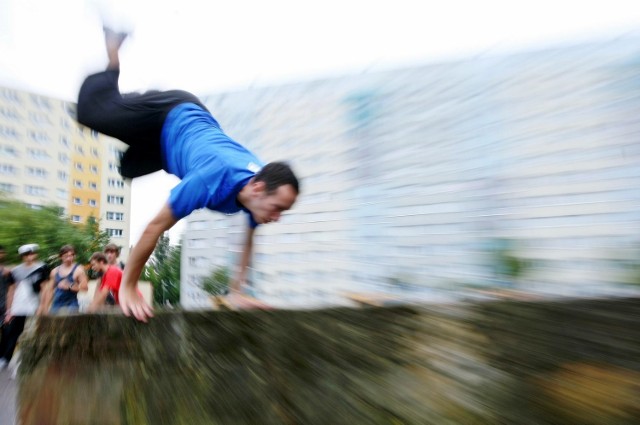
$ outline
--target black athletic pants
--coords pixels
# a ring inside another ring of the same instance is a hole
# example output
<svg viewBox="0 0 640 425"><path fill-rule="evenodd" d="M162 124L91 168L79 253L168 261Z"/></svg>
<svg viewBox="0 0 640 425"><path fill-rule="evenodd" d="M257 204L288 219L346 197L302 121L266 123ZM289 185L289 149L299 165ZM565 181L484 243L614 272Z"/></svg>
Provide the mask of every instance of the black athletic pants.
<svg viewBox="0 0 640 425"><path fill-rule="evenodd" d="M23 333L26 320L26 316L14 316L10 322L3 325L2 334L2 338L0 344L0 357L8 362L10 362L17 344L19 337Z"/></svg>
<svg viewBox="0 0 640 425"><path fill-rule="evenodd" d="M165 118L171 109L181 103L194 103L206 109L194 94L179 90L165 91L151 91L144 93L120 94L118 84L119 70L109 70L88 76L85 80L78 95L77 118L79 123L106 135L119 139L130 146L121 161L121 174L125 177L131 178L154 172L163 168L161 145L161 133Z"/></svg>

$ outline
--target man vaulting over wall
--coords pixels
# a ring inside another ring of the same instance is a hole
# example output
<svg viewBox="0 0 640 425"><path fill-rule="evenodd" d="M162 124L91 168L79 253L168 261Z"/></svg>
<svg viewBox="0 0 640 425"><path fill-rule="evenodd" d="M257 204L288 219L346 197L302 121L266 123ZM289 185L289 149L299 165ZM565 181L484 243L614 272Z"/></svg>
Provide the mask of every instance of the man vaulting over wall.
<svg viewBox="0 0 640 425"><path fill-rule="evenodd" d="M87 77L81 87L78 98L78 122L97 131L125 142L129 147L121 161L121 174L128 179L151 173L162 169L180 178L181 182L171 190L168 201L146 227L130 254L119 294L119 300L124 313L142 321L153 315L151 306L146 303L137 289L137 283L144 265L152 253L159 238L164 232L195 210L205 208L229 214L241 211L248 213L249 225L238 272L231 289L237 292L245 281L253 244L253 236L257 225L278 221L282 213L292 207L299 193L299 182L287 163L274 162L264 165L254 154L225 134L216 120L195 95L179 90L124 94L119 91L119 50L127 35L104 28L105 40L109 62L105 71Z"/></svg>

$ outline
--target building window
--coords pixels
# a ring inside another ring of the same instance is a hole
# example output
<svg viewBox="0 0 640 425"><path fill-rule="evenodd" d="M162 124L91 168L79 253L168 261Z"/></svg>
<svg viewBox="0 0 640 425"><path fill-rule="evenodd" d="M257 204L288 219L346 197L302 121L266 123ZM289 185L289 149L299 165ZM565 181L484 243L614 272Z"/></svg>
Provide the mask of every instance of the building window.
<svg viewBox="0 0 640 425"><path fill-rule="evenodd" d="M29 112L29 117L31 121L35 124L39 126L51 125L51 122L50 122L47 114L38 112Z"/></svg>
<svg viewBox="0 0 640 425"><path fill-rule="evenodd" d="M25 193L29 195L36 196L46 196L47 191L44 187L27 185L25 187Z"/></svg>
<svg viewBox="0 0 640 425"><path fill-rule="evenodd" d="M48 153L45 150L41 149L27 149L27 152L29 156L33 159L38 160L48 160L50 157Z"/></svg>
<svg viewBox="0 0 640 425"><path fill-rule="evenodd" d="M109 170L111 171L120 173L121 167L117 165L117 164L113 162L109 162Z"/></svg>
<svg viewBox="0 0 640 425"><path fill-rule="evenodd" d="M82 181L78 180L74 180L74 187L77 188L82 188L83 186Z"/></svg>
<svg viewBox="0 0 640 425"><path fill-rule="evenodd" d="M68 173L67 173L63 171L58 171L57 176L58 174L58 178L60 181L67 182L69 177Z"/></svg>
<svg viewBox="0 0 640 425"><path fill-rule="evenodd" d="M113 237L122 237L123 235L123 230L121 229L112 229L108 228L106 229L108 236Z"/></svg>
<svg viewBox="0 0 640 425"><path fill-rule="evenodd" d="M0 136L4 136L5 138L18 139L19 135L15 128L9 127L0 126Z"/></svg>
<svg viewBox="0 0 640 425"><path fill-rule="evenodd" d="M32 103L40 108L40 109L48 111L51 110L51 106L48 99L37 95L32 94L31 97Z"/></svg>
<svg viewBox="0 0 640 425"><path fill-rule="evenodd" d="M81 217L78 215L71 215L73 216L71 218L72 222L76 223L80 223L81 221Z"/></svg>
<svg viewBox="0 0 640 425"><path fill-rule="evenodd" d="M50 142L50 139L47 133L43 132L38 132L30 130L27 133L30 139L35 142L41 144L46 144Z"/></svg>
<svg viewBox="0 0 640 425"><path fill-rule="evenodd" d="M84 169L83 165L80 163L76 162L74 165L76 170L81 171L85 170Z"/></svg>
<svg viewBox="0 0 640 425"><path fill-rule="evenodd" d="M190 257L188 258L189 264L190 266L197 267L203 267L208 266L208 261L206 257L198 256L196 257Z"/></svg>
<svg viewBox="0 0 640 425"><path fill-rule="evenodd" d="M1 88L3 89L0 89L0 97L1 97L11 102L20 104L22 103L20 98L15 90L5 88Z"/></svg>
<svg viewBox="0 0 640 425"><path fill-rule="evenodd" d="M107 220L122 221L124 220L124 213L118 212L107 212L106 216Z"/></svg>
<svg viewBox="0 0 640 425"><path fill-rule="evenodd" d="M10 164L0 164L0 174L7 175L16 175L17 171L16 167Z"/></svg>
<svg viewBox="0 0 640 425"><path fill-rule="evenodd" d="M12 184L0 182L0 191L3 192L10 193L14 193L16 189L16 186Z"/></svg>
<svg viewBox="0 0 640 425"><path fill-rule="evenodd" d="M97 183L93 182L89 182L89 188L93 190L97 190Z"/></svg>
<svg viewBox="0 0 640 425"><path fill-rule="evenodd" d="M112 204L116 204L120 205L124 204L124 197L122 196L107 195L107 202Z"/></svg>
<svg viewBox="0 0 640 425"><path fill-rule="evenodd" d="M14 158L18 156L18 153L16 149L12 146L4 145L5 146L0 146L0 155L3 156L14 157Z"/></svg>
<svg viewBox="0 0 640 425"><path fill-rule="evenodd" d="M88 204L92 207L96 207L97 205L97 201L94 199L89 199Z"/></svg>
<svg viewBox="0 0 640 425"><path fill-rule="evenodd" d="M92 148L91 149L91 153L94 157L98 157L99 155L98 149L94 147Z"/></svg>
<svg viewBox="0 0 640 425"><path fill-rule="evenodd" d="M63 199L67 199L68 197L68 191L65 189L57 189L56 194L58 198Z"/></svg>
<svg viewBox="0 0 640 425"><path fill-rule="evenodd" d="M98 174L98 167L95 165L91 165L90 168L91 173L96 174Z"/></svg>
<svg viewBox="0 0 640 425"><path fill-rule="evenodd" d="M120 188L124 188L124 181L117 179L110 178L109 180L108 178L108 183L109 187Z"/></svg>
<svg viewBox="0 0 640 425"><path fill-rule="evenodd" d="M70 158L67 154L63 153L60 153L58 157L61 164L67 164L70 162Z"/></svg>
<svg viewBox="0 0 640 425"><path fill-rule="evenodd" d="M27 174L30 176L40 178L46 178L47 176L47 172L45 169L36 167L27 167Z"/></svg>
<svg viewBox="0 0 640 425"><path fill-rule="evenodd" d="M11 108L0 106L0 115L7 119L15 121L19 121L20 117L15 108Z"/></svg>
<svg viewBox="0 0 640 425"><path fill-rule="evenodd" d="M82 205L82 202L80 198L76 197L74 197L73 200L73 204L76 205Z"/></svg>
<svg viewBox="0 0 640 425"><path fill-rule="evenodd" d="M203 248L207 248L207 244L206 239L189 239L188 242L188 247L191 248L197 248L195 249Z"/></svg>
<svg viewBox="0 0 640 425"><path fill-rule="evenodd" d="M202 230L206 229L207 225L207 221L203 220L195 220L190 222L189 223L188 225L190 230Z"/></svg>

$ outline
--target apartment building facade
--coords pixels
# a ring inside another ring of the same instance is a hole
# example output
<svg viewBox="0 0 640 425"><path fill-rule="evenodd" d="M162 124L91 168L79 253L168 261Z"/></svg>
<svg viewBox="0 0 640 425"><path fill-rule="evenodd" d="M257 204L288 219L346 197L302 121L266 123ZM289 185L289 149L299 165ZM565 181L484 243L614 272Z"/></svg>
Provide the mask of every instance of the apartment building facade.
<svg viewBox="0 0 640 425"><path fill-rule="evenodd" d="M85 223L91 217L99 220L101 229L108 233L112 242L122 247L121 258L127 258L130 245L129 234L131 186L118 174L119 160L126 147L122 142L81 126L74 120L76 106L72 103L6 87L0 87L0 191L12 198L21 201L34 208L55 204L74 223Z"/></svg>
<svg viewBox="0 0 640 425"><path fill-rule="evenodd" d="M396 288L454 290L467 286L500 285L505 278L496 266L496 252L508 242L512 254L528 264L527 272L508 285L545 294L593 295L613 290L629 282L628 265L636 260L640 243L640 124L636 117L640 102L640 50L637 38L622 38L501 56L491 56L410 68L208 96L206 103L227 133L266 161L288 159L301 178L302 193L293 210L285 214L281 223L258 227L251 273L251 290L255 296L276 306L310 306L343 303L345 292ZM188 218L184 238L182 278L182 304L189 309L208 305L199 285L203 277L219 266L233 267L241 245L245 217L229 217L201 211Z"/></svg>

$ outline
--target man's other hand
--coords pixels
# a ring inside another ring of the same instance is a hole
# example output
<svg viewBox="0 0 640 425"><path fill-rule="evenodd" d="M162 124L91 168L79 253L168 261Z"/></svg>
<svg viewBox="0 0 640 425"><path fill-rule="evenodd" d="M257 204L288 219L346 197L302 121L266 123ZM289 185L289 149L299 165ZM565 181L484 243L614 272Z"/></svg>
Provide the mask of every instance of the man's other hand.
<svg viewBox="0 0 640 425"><path fill-rule="evenodd" d="M119 304L126 316L130 316L132 315L138 320L146 323L148 318L153 317L153 310L151 306L149 306L135 286L131 288L122 285L119 292Z"/></svg>

